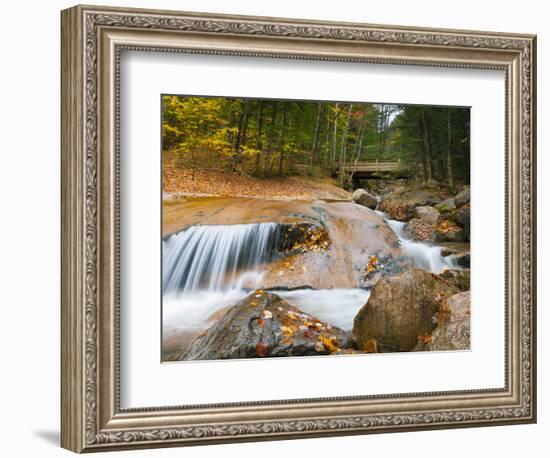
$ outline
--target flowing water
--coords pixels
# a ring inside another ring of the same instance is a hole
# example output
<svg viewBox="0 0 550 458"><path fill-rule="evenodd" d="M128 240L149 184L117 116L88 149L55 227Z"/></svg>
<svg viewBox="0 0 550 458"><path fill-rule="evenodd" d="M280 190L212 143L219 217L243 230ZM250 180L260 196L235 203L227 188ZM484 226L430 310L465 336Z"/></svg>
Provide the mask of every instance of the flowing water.
<svg viewBox="0 0 550 458"><path fill-rule="evenodd" d="M389 219L383 212L376 210L376 213L384 217L387 223L394 232L398 238L405 255L410 258L415 266L434 273L440 273L445 269L455 267L451 261L441 255L442 247L430 245L424 242L420 242L411 240L406 237L404 232L405 222Z"/></svg>
<svg viewBox="0 0 550 458"><path fill-rule="evenodd" d="M335 326L347 331L352 329L355 317L361 308L368 300L370 296L370 290L358 289L330 289L314 290L302 289L290 291L273 291L287 302L295 306L299 309Z"/></svg>
<svg viewBox="0 0 550 458"><path fill-rule="evenodd" d="M203 226L194 226L168 237L163 243L163 321L165 330L183 329L200 330L209 326L218 312L231 306L246 296L253 289L260 287L266 262L272 260L280 239L280 226L274 223ZM289 291L273 291L278 295L300 309L345 330L351 330L355 315L368 299L370 292L360 289L325 289L319 290L304 289Z"/></svg>
<svg viewBox="0 0 550 458"><path fill-rule="evenodd" d="M253 289L260 288L266 264L275 258L280 242L280 225L276 223L255 223L251 224L211 225L192 226L185 230L170 236L163 243L163 325L165 331L185 329L199 331L205 329L219 318L221 311L228 308L243 298ZM335 289L302 289L287 291L273 291L282 298L303 311L344 330L350 330L353 326L354 317L370 296L370 291L357 288ZM383 217L398 238L405 255L409 257L417 267L437 273L452 266L441 254L441 248L407 239L404 234L405 223L389 219L381 212L376 210L377 214Z"/></svg>
<svg viewBox="0 0 550 458"><path fill-rule="evenodd" d="M168 238L163 244L163 293L168 294L173 293L182 294L205 290L211 292L233 289L239 284L242 276L259 271L260 266L270 260L279 242L279 226L275 223L257 223L255 224L219 225L209 226L193 226Z"/></svg>
<svg viewBox="0 0 550 458"><path fill-rule="evenodd" d="M194 226L168 237L163 243L163 321L165 330L176 329L203 329L210 324L212 315L244 298L248 291L243 288L244 283L258 287L262 277L262 265L271 259L279 241L279 225L272 223Z"/></svg>

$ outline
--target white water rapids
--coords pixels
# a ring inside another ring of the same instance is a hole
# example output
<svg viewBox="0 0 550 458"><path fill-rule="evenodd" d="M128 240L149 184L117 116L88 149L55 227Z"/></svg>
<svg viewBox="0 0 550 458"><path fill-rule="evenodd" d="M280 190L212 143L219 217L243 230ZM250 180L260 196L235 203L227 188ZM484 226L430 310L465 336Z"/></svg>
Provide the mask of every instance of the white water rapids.
<svg viewBox="0 0 550 458"><path fill-rule="evenodd" d="M280 238L280 226L275 223L258 223L230 225L194 226L168 237L163 243L163 330L168 331L181 329L202 330L211 325L217 318L216 313L231 306L243 298L253 289L260 288L265 266L276 254ZM282 298L303 311L344 330L351 330L355 315L370 297L370 290L356 289L327 289L321 290L303 289L288 291L273 291ZM375 211L382 216L398 238L402 246L405 256L410 257L416 266L437 273L452 266L441 254L441 248L409 240L404 235L404 223L388 219L382 212Z"/></svg>
<svg viewBox="0 0 550 458"><path fill-rule="evenodd" d="M382 216L399 239L405 256L411 258L415 266L434 273L441 273L444 269L456 267L448 260L441 255L442 248L438 246L432 246L422 242L418 242L408 239L404 233L404 228L407 223L394 220L388 219L383 212L376 210L376 213Z"/></svg>
<svg viewBox="0 0 550 458"><path fill-rule="evenodd" d="M254 224L220 225L214 226L194 226L171 236L163 243L163 292L168 293L173 292L186 293L202 290L212 292L235 288L239 283L243 274L257 273L260 266L271 259L272 254L277 247L279 238L279 226L275 223L258 223Z"/></svg>

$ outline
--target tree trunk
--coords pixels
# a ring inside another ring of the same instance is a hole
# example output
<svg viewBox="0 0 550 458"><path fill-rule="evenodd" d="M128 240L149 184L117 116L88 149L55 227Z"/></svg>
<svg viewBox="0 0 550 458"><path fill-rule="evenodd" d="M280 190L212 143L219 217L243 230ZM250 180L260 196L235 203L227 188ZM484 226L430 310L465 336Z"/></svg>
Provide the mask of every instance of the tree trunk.
<svg viewBox="0 0 550 458"><path fill-rule="evenodd" d="M264 177L269 176L272 168L271 159L272 154L275 135L276 121L277 118L278 102L274 101L272 107L271 122L269 134L268 139L268 143L264 157Z"/></svg>
<svg viewBox="0 0 550 458"><path fill-rule="evenodd" d="M241 148L244 143L246 139L246 133L248 122L248 118L250 106L249 100L244 100L243 110L240 119L238 130L236 137L232 163L231 168L231 172L235 172L236 170L240 154Z"/></svg>
<svg viewBox="0 0 550 458"><path fill-rule="evenodd" d="M428 131L429 127L425 110L422 108L422 115L421 115L423 135L424 147L424 151L423 156L424 160L425 180L432 180L432 170L430 142L430 136Z"/></svg>
<svg viewBox="0 0 550 458"><path fill-rule="evenodd" d="M317 152L319 140L320 128L322 114L323 108L323 104L320 102L318 102L318 110L317 114L314 134L313 138L313 142L311 155L310 166L313 166L317 161Z"/></svg>
<svg viewBox="0 0 550 458"><path fill-rule="evenodd" d="M386 149L387 135L387 126L389 114L388 107L383 105L379 110L380 115L379 126L379 148L377 158L379 159L384 157Z"/></svg>
<svg viewBox="0 0 550 458"><path fill-rule="evenodd" d="M324 145L324 156L323 154L324 160L324 166L325 170L328 170L330 165L329 163L330 155L331 130L330 121L331 123L329 112L329 107L327 107L325 111L326 115L325 117L326 123L326 134L323 141Z"/></svg>
<svg viewBox="0 0 550 458"><path fill-rule="evenodd" d="M253 174L259 174L261 153L263 149L262 132L263 127L263 123L264 105L265 101L261 100L260 103L257 121L257 128L256 145L255 166Z"/></svg>
<svg viewBox="0 0 550 458"><path fill-rule="evenodd" d="M426 113L426 120L428 140L429 149L428 150L428 162L430 165L430 178L438 179L435 166L435 161L436 157L433 136L433 132L432 128L431 119L428 113Z"/></svg>
<svg viewBox="0 0 550 458"><path fill-rule="evenodd" d="M287 107L287 102L284 102L283 105L282 122L280 139L279 166L279 176L283 176L284 155L285 129L286 125Z"/></svg>
<svg viewBox="0 0 550 458"><path fill-rule="evenodd" d="M452 110L448 109L447 122L447 147L446 162L448 185L449 191L452 193L454 190L454 183L452 165L451 151L452 143L452 136L451 115L451 111Z"/></svg>
<svg viewBox="0 0 550 458"><path fill-rule="evenodd" d="M346 154L348 135L351 117L353 106L353 104L350 104L349 107L343 134L342 137L339 162L340 172L340 184L343 185L344 181L344 166L346 159Z"/></svg>
<svg viewBox="0 0 550 458"><path fill-rule="evenodd" d="M361 156L363 140L367 125L367 115L366 108L364 108L363 116L361 124L355 146L353 155L354 159L354 166L356 166ZM353 180L353 171L349 174L347 183L348 187L352 184Z"/></svg>
<svg viewBox="0 0 550 458"><path fill-rule="evenodd" d="M336 103L335 106L334 124L333 135L333 145L331 162L331 166L334 167L336 160L337 138L337 130L338 120L340 112L338 103Z"/></svg>
<svg viewBox="0 0 550 458"><path fill-rule="evenodd" d="M229 120L228 124L229 128L227 134L227 138L228 142L232 149L234 149L235 141L235 136L232 130L234 127L235 118L235 114L233 108L231 108L230 111Z"/></svg>

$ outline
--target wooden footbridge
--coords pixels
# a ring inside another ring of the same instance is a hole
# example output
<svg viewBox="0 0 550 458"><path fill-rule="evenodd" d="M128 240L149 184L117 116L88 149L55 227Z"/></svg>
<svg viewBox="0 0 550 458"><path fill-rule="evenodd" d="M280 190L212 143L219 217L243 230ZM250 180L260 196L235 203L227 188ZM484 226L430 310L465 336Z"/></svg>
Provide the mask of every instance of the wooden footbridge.
<svg viewBox="0 0 550 458"><path fill-rule="evenodd" d="M364 161L362 162L351 162L345 163L335 171L336 175L352 175L354 179L361 179L376 178L378 173L391 172L398 172L401 168L401 161Z"/></svg>

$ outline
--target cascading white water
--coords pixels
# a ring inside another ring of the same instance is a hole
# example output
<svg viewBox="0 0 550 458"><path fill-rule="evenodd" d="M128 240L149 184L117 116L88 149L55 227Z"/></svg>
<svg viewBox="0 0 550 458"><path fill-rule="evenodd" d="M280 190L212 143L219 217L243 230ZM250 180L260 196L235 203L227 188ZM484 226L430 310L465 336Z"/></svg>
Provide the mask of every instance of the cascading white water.
<svg viewBox="0 0 550 458"><path fill-rule="evenodd" d="M252 288L260 287L265 263L270 261L279 244L280 225L274 223L207 226L194 226L169 237L163 243L163 322L165 331L176 329L198 330L206 328L215 320L216 312L232 305L246 296ZM296 307L344 330L351 330L356 313L368 300L371 291L356 289L334 289L316 290L304 289L291 291L272 291Z"/></svg>
<svg viewBox="0 0 550 458"><path fill-rule="evenodd" d="M240 277L257 271L258 267L270 259L277 246L279 237L279 226L274 223L258 223L254 224L220 225L216 226L194 226L171 236L163 243L163 292L168 293L188 293L199 289L209 291L231 290L238 286Z"/></svg>
<svg viewBox="0 0 550 458"><path fill-rule="evenodd" d="M401 245L406 256L410 257L415 266L434 273L441 273L444 269L455 267L452 262L441 255L442 247L429 245L423 242L419 242L408 239L405 235L404 230L406 223L390 219L382 212L377 210L376 213L384 217L387 223L394 232L400 241Z"/></svg>
<svg viewBox="0 0 550 458"><path fill-rule="evenodd" d="M251 287L258 287L263 275L262 265L271 259L279 241L279 226L275 223L259 223L253 224L194 226L167 238L163 243L163 319L165 330L173 328L201 329L208 325L211 315L245 297L248 292L243 286L245 282Z"/></svg>

